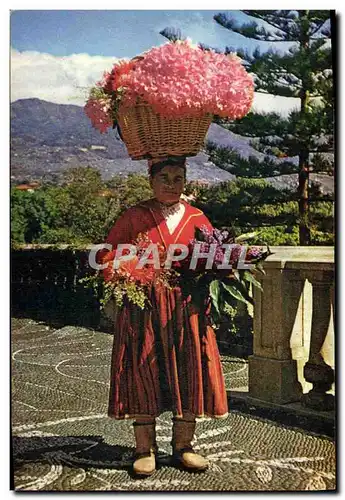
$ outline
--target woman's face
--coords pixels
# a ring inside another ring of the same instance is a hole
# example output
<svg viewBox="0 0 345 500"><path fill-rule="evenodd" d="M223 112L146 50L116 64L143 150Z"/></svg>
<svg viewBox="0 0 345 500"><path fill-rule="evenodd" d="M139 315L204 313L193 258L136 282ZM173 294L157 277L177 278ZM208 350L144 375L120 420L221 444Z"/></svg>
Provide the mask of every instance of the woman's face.
<svg viewBox="0 0 345 500"><path fill-rule="evenodd" d="M150 177L150 184L156 199L163 203L170 204L178 202L185 186L185 172L184 168L180 167L167 165L160 170L154 177Z"/></svg>

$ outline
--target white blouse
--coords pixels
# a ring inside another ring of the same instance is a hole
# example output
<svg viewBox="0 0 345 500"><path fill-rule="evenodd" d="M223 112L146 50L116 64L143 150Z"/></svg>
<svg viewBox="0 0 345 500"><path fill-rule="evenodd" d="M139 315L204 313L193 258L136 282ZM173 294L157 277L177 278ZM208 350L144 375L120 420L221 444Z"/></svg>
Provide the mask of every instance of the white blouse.
<svg viewBox="0 0 345 500"><path fill-rule="evenodd" d="M185 212L185 208L184 204L179 201L173 205L169 206L163 205L165 204L160 203L160 206L162 214L165 219L170 234L172 234L178 225L182 218Z"/></svg>

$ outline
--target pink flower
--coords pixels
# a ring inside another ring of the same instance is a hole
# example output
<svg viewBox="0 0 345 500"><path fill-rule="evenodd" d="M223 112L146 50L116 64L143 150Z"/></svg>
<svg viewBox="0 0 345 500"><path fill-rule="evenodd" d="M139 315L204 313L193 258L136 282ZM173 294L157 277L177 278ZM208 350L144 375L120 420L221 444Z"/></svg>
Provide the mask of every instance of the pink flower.
<svg viewBox="0 0 345 500"><path fill-rule="evenodd" d="M230 260L230 264L234 266L235 267L237 267L239 258L240 258L243 246L242 248L242 245L237 244L239 245L235 245L232 250Z"/></svg>
<svg viewBox="0 0 345 500"><path fill-rule="evenodd" d="M248 113L252 104L254 93L254 84L252 76L248 74L238 57L234 54L226 55L204 50L191 45L188 41L170 42L159 47L155 47L134 60L116 63L110 73L106 73L99 85L110 98L116 98L121 90L121 106L127 107L133 106L138 97L150 104L155 112L167 118L177 118L189 116L201 117L207 114L212 114L233 119L240 118ZM107 114L97 107L95 102L90 102L85 110L93 121L94 126L103 132L109 125L110 119L105 118Z"/></svg>
<svg viewBox="0 0 345 500"><path fill-rule="evenodd" d="M166 117L201 116L208 113L235 118L240 118L248 112L252 103L254 91L253 78L248 74L237 56L228 56L210 51L204 51L198 48L192 48L188 42L169 43L162 46L153 48L137 63L134 71L128 76L127 85L136 95L140 95L158 113Z"/></svg>
<svg viewBox="0 0 345 500"><path fill-rule="evenodd" d="M246 259L250 260L251 259L256 259L261 257L263 253L263 251L261 247L253 246L249 248L246 255Z"/></svg>
<svg viewBox="0 0 345 500"><path fill-rule="evenodd" d="M120 61L114 65L110 73L105 73L103 79L99 84L107 93L116 92L120 86L121 87L126 86L126 83L131 72L135 66L135 61Z"/></svg>
<svg viewBox="0 0 345 500"><path fill-rule="evenodd" d="M84 108L86 115L90 118L92 125L102 133L104 133L108 128L112 126L113 122L111 115L111 110L108 103L94 98L90 98L87 102Z"/></svg>

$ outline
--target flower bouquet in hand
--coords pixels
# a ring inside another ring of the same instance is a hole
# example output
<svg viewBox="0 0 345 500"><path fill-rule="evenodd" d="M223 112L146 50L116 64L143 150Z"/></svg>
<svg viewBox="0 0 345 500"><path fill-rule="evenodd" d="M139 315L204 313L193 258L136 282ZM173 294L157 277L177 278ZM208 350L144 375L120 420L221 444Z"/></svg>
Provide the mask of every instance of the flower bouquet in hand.
<svg viewBox="0 0 345 500"><path fill-rule="evenodd" d="M210 312L215 324L219 320L222 314L226 314L226 309L232 305L227 301L234 299L252 304L253 300L249 293L250 284L262 290L261 284L256 278L256 272L264 273L262 262L272 253L267 245L263 247L259 246L249 246L244 243L258 234L256 233L249 233L236 237L232 236L229 232L216 229L209 230L205 225L200 228L196 229L194 238L189 245L190 250L188 258L180 269L182 286L185 293L192 295L194 301L200 306L207 304L210 306Z"/></svg>
<svg viewBox="0 0 345 500"><path fill-rule="evenodd" d="M162 245L154 245L157 258L151 263L147 262L152 242L146 233L140 233L136 239L131 244L135 250L135 255L131 255L129 248L118 258L116 249L106 253L102 260L102 264L106 265L102 271L97 271L93 276L81 279L87 286L91 286L95 290L100 302L102 309L113 298L116 304L120 308L129 303L137 306L141 309L149 308L151 305L150 301L152 286L162 286L171 287L175 279L175 274L174 270L163 268L166 256L166 251Z"/></svg>

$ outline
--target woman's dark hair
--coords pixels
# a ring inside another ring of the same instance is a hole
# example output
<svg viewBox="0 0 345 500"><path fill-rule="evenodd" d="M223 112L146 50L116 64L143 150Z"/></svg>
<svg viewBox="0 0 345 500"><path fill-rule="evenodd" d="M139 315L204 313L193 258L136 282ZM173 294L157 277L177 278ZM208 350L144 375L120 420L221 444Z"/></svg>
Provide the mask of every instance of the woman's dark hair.
<svg viewBox="0 0 345 500"><path fill-rule="evenodd" d="M150 177L152 178L160 172L166 165L173 166L183 168L184 172L184 177L186 177L186 159L184 158L179 158L177 159L173 158L169 158L156 163L150 168Z"/></svg>

